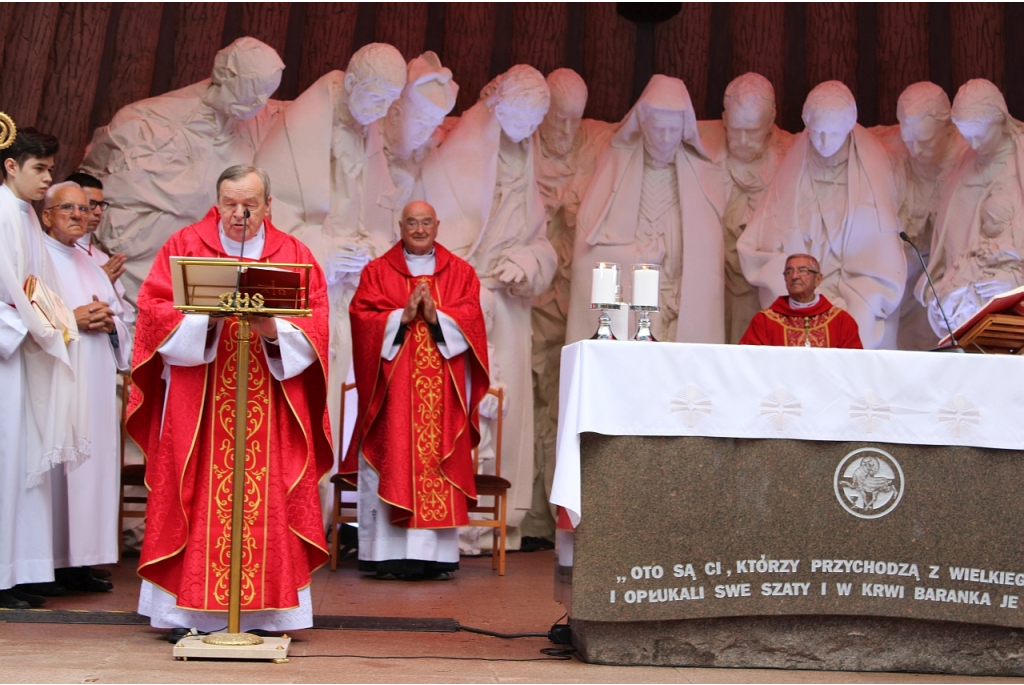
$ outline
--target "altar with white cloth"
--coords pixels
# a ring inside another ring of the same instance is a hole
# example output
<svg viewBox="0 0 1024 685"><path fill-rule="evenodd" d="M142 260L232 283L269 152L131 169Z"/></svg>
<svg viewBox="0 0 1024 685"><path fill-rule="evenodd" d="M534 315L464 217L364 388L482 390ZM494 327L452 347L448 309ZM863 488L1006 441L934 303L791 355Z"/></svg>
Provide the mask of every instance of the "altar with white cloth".
<svg viewBox="0 0 1024 685"><path fill-rule="evenodd" d="M575 643L586 661L608 663L950 672L995 675L1024 673L1011 645L1024 637L1024 555L1019 539L1024 525L1024 360L1011 356L602 341L584 341L563 348L557 462L551 502L564 507L576 528L572 553L560 549L561 578L572 577L566 600Z"/></svg>

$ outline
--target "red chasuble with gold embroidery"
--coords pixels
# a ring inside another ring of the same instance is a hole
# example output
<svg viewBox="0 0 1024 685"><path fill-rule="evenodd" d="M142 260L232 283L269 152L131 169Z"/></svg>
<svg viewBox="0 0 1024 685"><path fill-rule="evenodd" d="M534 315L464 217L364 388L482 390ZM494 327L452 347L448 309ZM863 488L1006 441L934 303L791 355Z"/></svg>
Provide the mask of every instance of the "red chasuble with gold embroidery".
<svg viewBox="0 0 1024 685"><path fill-rule="evenodd" d="M478 404L489 388L485 328L479 297L479 282L472 266L435 243L435 274L414 278L408 271L401 242L365 267L350 307L359 412L351 444L341 470L355 482L360 452L380 478L378 497L392 505L392 524L410 528L447 528L468 524L467 499L476 499L471 449L480 442ZM428 282L437 310L449 316L457 324L469 345L467 352L445 360L424 321L419 317L410 324L398 353L390 362L381 357L387 320L392 311L403 309L413 290L422 281Z"/></svg>
<svg viewBox="0 0 1024 685"><path fill-rule="evenodd" d="M212 611L227 610L230 556L230 524L237 369L236 319L228 319L221 332L215 362L192 367L169 366L170 384L165 403L164 362L157 350L177 328L185 315L174 309L169 256L226 257L218 235L219 213L215 207L200 223L185 228L173 235L159 252L140 293L127 431L147 456L146 482L150 492L147 508L147 525L138 574L176 597L176 604L183 608ZM328 560L318 493L318 481L333 465L326 401L326 366L328 338L328 305L323 275L316 266L311 272L311 318L291 318L317 352L318 360L295 377L279 382L271 375L260 336L254 335L250 358L244 525L242 560L242 611L297 608L299 590L309 584L311 572ZM314 257L298 240L275 229L267 220L262 261L316 264Z"/></svg>
<svg viewBox="0 0 1024 685"><path fill-rule="evenodd" d="M757 313L739 343L752 345L789 346L862 349L857 324L851 315L830 303L824 296L819 295L819 302L812 307L797 309L790 306L788 297L784 296L777 298L770 307Z"/></svg>

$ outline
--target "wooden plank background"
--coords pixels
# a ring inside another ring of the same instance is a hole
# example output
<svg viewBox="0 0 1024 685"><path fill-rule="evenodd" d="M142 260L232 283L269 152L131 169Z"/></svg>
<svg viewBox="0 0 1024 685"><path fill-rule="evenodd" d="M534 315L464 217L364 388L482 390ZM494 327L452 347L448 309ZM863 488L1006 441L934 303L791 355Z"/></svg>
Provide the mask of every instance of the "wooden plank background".
<svg viewBox="0 0 1024 685"><path fill-rule="evenodd" d="M720 117L722 92L730 79L751 69L765 75L776 86L780 126L796 131L803 127L798 117L806 92L821 80L838 79L849 85L857 97L862 124L895 124L895 105L901 90L914 81L933 80L954 96L956 88L969 78L984 77L1004 88L1012 114L1024 118L1024 8L1011 3L686 3L678 15L658 24L630 21L617 14L615 3L164 3L0 3L0 106L21 126L36 126L56 134L63 144L57 163L58 178L75 169L96 126L105 124L124 104L188 85L209 76L215 52L239 36L252 35L274 47L288 66L276 98L290 100L328 70L344 69L353 51L374 40L393 43L407 59L432 48L453 71L461 88L455 114L472 105L488 80L517 63L530 63L545 73L564 66L578 70L590 86L587 116L616 121L626 113L652 73L665 73L685 80L700 118Z"/></svg>

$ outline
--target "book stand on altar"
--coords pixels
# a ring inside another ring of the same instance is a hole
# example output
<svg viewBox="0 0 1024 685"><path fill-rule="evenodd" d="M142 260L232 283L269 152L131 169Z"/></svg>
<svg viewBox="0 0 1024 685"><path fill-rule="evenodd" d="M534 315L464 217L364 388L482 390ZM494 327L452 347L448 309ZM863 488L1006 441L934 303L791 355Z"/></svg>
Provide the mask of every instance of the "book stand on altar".
<svg viewBox="0 0 1024 685"><path fill-rule="evenodd" d="M994 297L973 316L954 331L956 341L965 351L971 353L1024 355L1024 286ZM940 350L950 344L950 336L946 336L939 343Z"/></svg>
<svg viewBox="0 0 1024 685"><path fill-rule="evenodd" d="M243 519L244 506L237 494L244 493L247 421L238 417L238 408L248 408L248 384L251 337L251 318L276 316L307 317L313 315L309 305L309 283L312 264L245 262L232 259L171 257L175 309L188 313L205 313L213 317L237 317L238 362L236 369L241 382L236 381L233 476L230 536L230 572L228 622L227 632L201 636L187 636L174 645L174 658L255 659L272 660L279 663L287 660L291 637L261 637L240 631L241 603L241 553L244 534Z"/></svg>

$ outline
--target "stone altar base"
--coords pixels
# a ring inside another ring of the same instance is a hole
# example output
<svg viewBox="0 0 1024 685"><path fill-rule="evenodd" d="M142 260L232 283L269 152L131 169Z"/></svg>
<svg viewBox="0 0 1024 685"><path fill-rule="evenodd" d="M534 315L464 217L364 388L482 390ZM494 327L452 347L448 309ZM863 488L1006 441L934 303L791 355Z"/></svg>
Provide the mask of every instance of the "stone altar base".
<svg viewBox="0 0 1024 685"><path fill-rule="evenodd" d="M750 617L619 623L572 620L573 643L584 661L595 664L622 665L751 668L939 673L979 676L1023 676L1024 668L1024 631L1012 628L905 619L829 616L785 616L781 617Z"/></svg>

